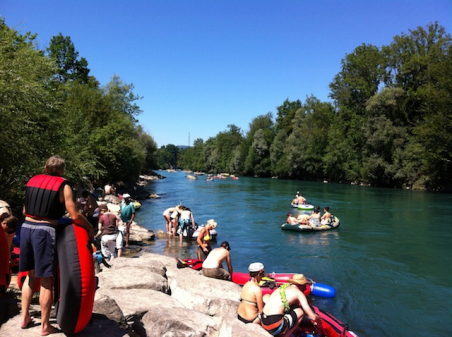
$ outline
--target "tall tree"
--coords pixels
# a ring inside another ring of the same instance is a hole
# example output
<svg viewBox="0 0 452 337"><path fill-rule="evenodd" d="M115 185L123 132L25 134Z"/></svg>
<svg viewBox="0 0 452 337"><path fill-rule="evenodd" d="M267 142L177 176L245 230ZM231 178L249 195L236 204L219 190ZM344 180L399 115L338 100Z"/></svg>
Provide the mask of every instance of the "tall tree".
<svg viewBox="0 0 452 337"><path fill-rule="evenodd" d="M54 61L58 68L57 79L63 83L76 80L82 83L88 83L89 79L89 70L87 61L84 57L79 58L79 54L69 36L64 37L60 32L59 35L52 37L50 44L47 50L50 59Z"/></svg>

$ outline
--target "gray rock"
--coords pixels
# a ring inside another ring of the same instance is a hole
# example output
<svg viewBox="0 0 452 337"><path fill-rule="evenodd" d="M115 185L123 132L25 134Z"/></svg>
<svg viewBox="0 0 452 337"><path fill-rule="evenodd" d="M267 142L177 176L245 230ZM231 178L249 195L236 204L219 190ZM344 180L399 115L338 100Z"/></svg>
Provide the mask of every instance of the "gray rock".
<svg viewBox="0 0 452 337"><path fill-rule="evenodd" d="M139 258L121 258L113 260L111 269L104 268L99 275L99 287L96 292L93 313L93 323L87 326L78 336L87 337L96 336L111 336L115 337L126 336L134 337L141 336L163 336L167 337L204 336L220 337L271 336L257 324L244 324L237 319L237 311L241 287L231 282L208 278L190 268L178 269L174 258L144 252ZM36 318L36 326L23 330L19 328L20 316L18 315L10 319L0 327L0 336L36 336L40 334L40 320ZM37 311L34 317L40 317L39 306ZM55 319L51 318L51 324L56 326ZM64 336L62 333L53 335L58 337Z"/></svg>
<svg viewBox="0 0 452 337"><path fill-rule="evenodd" d="M112 268L108 269L104 269L102 273L99 273L99 287L103 287L111 290L124 289L150 289L164 292L168 292L169 289L168 284L168 280L163 276L145 269L133 266L129 267L125 267L118 269Z"/></svg>
<svg viewBox="0 0 452 337"><path fill-rule="evenodd" d="M110 296L118 304L128 321L132 320L136 317L141 316L148 312L151 308L156 307L164 309L171 312L171 308L183 307L183 305L173 297L158 291L146 289L137 289L132 291L123 289L120 289L113 291L107 288L100 288L96 293L95 301L105 296Z"/></svg>
<svg viewBox="0 0 452 337"><path fill-rule="evenodd" d="M141 321L146 335L144 336L181 337L193 337L218 336L218 334L215 322L210 316L184 308L173 308L170 312L167 310L162 310L157 307L153 307L148 313L144 315Z"/></svg>

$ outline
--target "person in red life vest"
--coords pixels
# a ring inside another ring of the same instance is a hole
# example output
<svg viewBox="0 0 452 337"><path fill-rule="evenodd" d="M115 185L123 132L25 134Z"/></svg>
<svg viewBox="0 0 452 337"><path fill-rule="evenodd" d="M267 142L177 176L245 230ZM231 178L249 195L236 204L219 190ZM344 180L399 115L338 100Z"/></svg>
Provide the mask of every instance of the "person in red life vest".
<svg viewBox="0 0 452 337"><path fill-rule="evenodd" d="M64 178L62 178L65 170L65 162L61 157L54 155L47 160L44 167L45 174L36 175L29 180L26 187L24 211L25 219L21 229L20 254L19 271L28 271L28 276L25 281L22 290L22 307L20 327L24 329L34 324L29 309L35 287L35 283L39 278L41 283L39 299L41 310L41 335L45 336L60 331L49 324L50 313L53 300L52 290L55 249L55 229L59 220L67 211L74 224L87 230L91 241L94 236L94 230L89 222L78 210L74 201L72 190Z"/></svg>

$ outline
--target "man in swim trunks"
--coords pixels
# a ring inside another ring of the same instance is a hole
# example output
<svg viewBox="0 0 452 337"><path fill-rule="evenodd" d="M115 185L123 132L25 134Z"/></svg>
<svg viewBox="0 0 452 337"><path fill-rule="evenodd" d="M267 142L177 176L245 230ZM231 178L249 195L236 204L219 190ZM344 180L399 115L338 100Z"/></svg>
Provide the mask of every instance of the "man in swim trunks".
<svg viewBox="0 0 452 337"><path fill-rule="evenodd" d="M223 241L220 245L220 247L212 250L204 261L202 267L203 276L219 279L232 281L233 268L232 267L230 254L229 252L231 248L227 241ZM229 273L223 269L222 264L226 260Z"/></svg>
<svg viewBox="0 0 452 337"><path fill-rule="evenodd" d="M29 309L34 292L36 280L40 279L40 291L39 300L41 308L41 337L60 331L49 324L50 313L53 300L52 290L55 248L55 228L58 224L58 220L64 215L66 210L75 224L86 229L92 241L94 234L94 229L84 216L79 213L73 198L72 189L62 177L65 169L65 162L60 156L53 156L46 161L44 169L45 174L38 175L31 178L26 187L24 212L25 220L21 229L20 256L19 271L28 271L28 276L25 281L22 290L22 307L20 327L24 329L33 324Z"/></svg>
<svg viewBox="0 0 452 337"><path fill-rule="evenodd" d="M129 194L125 193L124 195L123 193L123 200L120 205L120 217L125 227L125 233L123 233L125 237L125 247L128 248L129 246L130 227L133 222L135 215L135 208L132 202L131 201L131 197Z"/></svg>
<svg viewBox="0 0 452 337"><path fill-rule="evenodd" d="M261 318L261 324L264 329L274 336L290 336L298 327L304 316L307 314L316 329L321 333L323 332L321 321L319 317L311 309L305 296L300 288L309 281L301 274L295 274L292 279L287 280L289 283L283 285L269 296L266 302Z"/></svg>

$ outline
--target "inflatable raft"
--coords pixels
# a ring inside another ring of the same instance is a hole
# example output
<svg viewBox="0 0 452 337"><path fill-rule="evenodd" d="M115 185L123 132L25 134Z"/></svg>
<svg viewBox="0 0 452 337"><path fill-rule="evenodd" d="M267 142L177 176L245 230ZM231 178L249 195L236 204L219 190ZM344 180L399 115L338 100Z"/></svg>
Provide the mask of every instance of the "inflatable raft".
<svg viewBox="0 0 452 337"><path fill-rule="evenodd" d="M55 298L59 298L56 307L56 314L57 322L61 329L66 334L74 334L83 330L87 325L91 319L96 285L94 267L92 246L89 240L88 233L84 228L74 225L70 219L64 223L60 223L57 228L56 241L58 264L58 282L55 282L56 292Z"/></svg>
<svg viewBox="0 0 452 337"><path fill-rule="evenodd" d="M283 284L293 277L294 273L272 273L267 275L261 286L262 291L264 295L272 293L278 287ZM312 294L312 295L320 297L331 298L335 297L335 288L331 286L315 282L315 281L308 279L311 283L311 285L307 287L307 291L306 295ZM196 270L201 270L202 266L203 260L199 259L176 259L178 269L189 268ZM234 272L232 276L232 281L237 284L243 286L250 278L249 273L241 272Z"/></svg>
<svg viewBox="0 0 452 337"><path fill-rule="evenodd" d="M308 317L303 318L302 322L300 323L301 333L299 336L308 337L324 337L322 336L331 337L358 337L358 335L352 331L348 331L348 326L340 321L335 317L329 313L322 310L315 306L310 306L313 310L320 318L322 322L322 327L324 331L324 334L320 335L314 327Z"/></svg>
<svg viewBox="0 0 452 337"><path fill-rule="evenodd" d="M261 285L261 288L264 295L272 293L278 287L287 282L287 280L293 278L294 273L274 273L274 272L267 275L264 281ZM335 288L331 286L315 282L311 279L308 278L311 284L307 288L308 292L304 295L309 295L310 293L314 296L322 297L327 298L331 298L335 297ZM235 283L243 286L250 278L249 273L239 272L234 272L232 276L232 281Z"/></svg>
<svg viewBox="0 0 452 337"><path fill-rule="evenodd" d="M314 206L309 204L298 204L297 206L298 210L306 211L310 211L314 209Z"/></svg>
<svg viewBox="0 0 452 337"><path fill-rule="evenodd" d="M301 232L309 232L322 231L331 230L339 227L340 225L340 220L336 217L334 217L334 221L331 223L327 225L321 225L318 227L312 226L308 224L288 224L286 223L281 225L281 229L283 230Z"/></svg>

